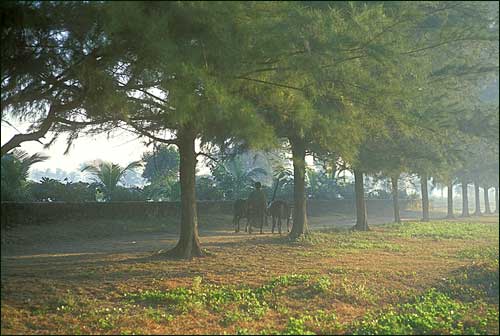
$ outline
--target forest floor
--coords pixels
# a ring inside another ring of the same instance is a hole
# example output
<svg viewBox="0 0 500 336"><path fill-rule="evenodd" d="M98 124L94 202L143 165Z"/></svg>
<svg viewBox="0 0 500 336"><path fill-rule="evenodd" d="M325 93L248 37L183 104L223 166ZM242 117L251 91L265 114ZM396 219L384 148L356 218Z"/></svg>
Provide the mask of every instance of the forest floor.
<svg viewBox="0 0 500 336"><path fill-rule="evenodd" d="M434 220L430 222L406 221L402 224L379 224L391 219L373 220L370 232L352 232L347 229L352 223L346 219L325 216L311 218L311 233L299 242L290 242L285 235L262 234L233 233L230 229L230 217L214 217L213 222L224 221L225 225L200 230L202 247L208 252L208 256L187 261L167 260L155 256L154 252L175 245L176 234L131 228L128 232L104 237L92 236L87 230L80 240L74 231L69 237L63 226L41 227L29 233L17 230L18 240L2 245L1 282L1 334L345 334L499 334L499 217L494 215L452 220Z"/></svg>

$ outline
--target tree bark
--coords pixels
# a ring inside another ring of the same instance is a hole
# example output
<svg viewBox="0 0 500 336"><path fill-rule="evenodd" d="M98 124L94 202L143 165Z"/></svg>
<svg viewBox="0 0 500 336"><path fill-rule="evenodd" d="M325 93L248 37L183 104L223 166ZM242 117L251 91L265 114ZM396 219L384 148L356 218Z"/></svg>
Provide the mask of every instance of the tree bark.
<svg viewBox="0 0 500 336"><path fill-rule="evenodd" d="M484 196L485 210L485 214L491 214L491 210L489 200L489 193L488 195L489 188L488 186L484 186L483 188L484 192Z"/></svg>
<svg viewBox="0 0 500 336"><path fill-rule="evenodd" d="M450 181L447 186L447 210L448 208L447 214L447 218L454 218L453 209L453 182Z"/></svg>
<svg viewBox="0 0 500 336"><path fill-rule="evenodd" d="M474 183L475 201L475 210L474 215L479 216L481 216L480 201L480 193L479 184L477 180L475 180Z"/></svg>
<svg viewBox="0 0 500 336"><path fill-rule="evenodd" d="M495 213L499 214L499 187L497 186L495 186L495 202L496 206L495 209Z"/></svg>
<svg viewBox="0 0 500 336"><path fill-rule="evenodd" d="M49 111L47 116L41 124L38 130L32 133L18 134L14 135L11 139L1 146L1 156L3 156L13 149L20 146L23 142L34 141L39 141L40 138L44 137L54 123L56 113L56 109L54 105L52 105Z"/></svg>
<svg viewBox="0 0 500 336"><path fill-rule="evenodd" d="M181 202L181 215L180 238L176 246L171 250L166 252L166 255L173 257L189 259L203 255L200 245L198 234L197 209L195 190L195 177L196 161L195 145L196 133L193 128L187 127L178 133L178 144L180 159L180 168Z"/></svg>
<svg viewBox="0 0 500 336"><path fill-rule="evenodd" d="M14 135L11 139L1 146L1 156L3 156L13 149L20 146L23 142L36 141L40 142L40 139L44 137L49 131L53 125L61 121L69 122L56 116L62 112L71 110L77 107L81 103L81 99L77 99L64 105L52 103L50 107L47 115L40 125L37 131L29 133L22 133Z"/></svg>
<svg viewBox="0 0 500 336"><path fill-rule="evenodd" d="M422 203L422 208L423 216L422 221L429 221L429 207L428 188L427 181L428 179L427 174L422 174L421 177L421 183Z"/></svg>
<svg viewBox="0 0 500 336"><path fill-rule="evenodd" d="M364 183L363 172L357 169L354 169L355 187L356 209L356 224L353 228L354 230L367 231L369 230L367 219L367 215L365 199L364 194Z"/></svg>
<svg viewBox="0 0 500 336"><path fill-rule="evenodd" d="M398 187L398 183L399 175L395 176L391 176L392 191L393 202L394 214L394 221L397 223L401 223L400 212L399 202Z"/></svg>
<svg viewBox="0 0 500 336"><path fill-rule="evenodd" d="M466 179L462 180L462 217L468 217L470 216L469 212L468 201L468 184L466 180L464 180Z"/></svg>
<svg viewBox="0 0 500 336"><path fill-rule="evenodd" d="M294 200L293 223L292 229L290 233L290 238L295 239L308 232L306 205L305 184L305 144L303 139L294 139L290 139L292 150L292 154L294 173Z"/></svg>

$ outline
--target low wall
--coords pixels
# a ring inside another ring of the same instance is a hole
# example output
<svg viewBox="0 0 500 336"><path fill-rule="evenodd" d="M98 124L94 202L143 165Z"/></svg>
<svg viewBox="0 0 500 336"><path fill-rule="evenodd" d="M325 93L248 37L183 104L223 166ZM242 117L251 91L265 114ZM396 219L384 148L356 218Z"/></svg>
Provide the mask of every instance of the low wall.
<svg viewBox="0 0 500 336"><path fill-rule="evenodd" d="M355 200L347 200L308 200L307 205L307 211L309 216L319 216L331 213L337 213L351 215L355 217L356 208L355 207ZM380 216L389 217L393 216L393 200L366 200L367 212L368 216ZM418 209L420 206L420 200L400 200L400 211L411 209Z"/></svg>
<svg viewBox="0 0 500 336"><path fill-rule="evenodd" d="M1 202L1 227L31 224L42 224L51 222L69 220L118 219L148 219L172 217L180 218L180 202L112 202L108 203L88 202L83 203L49 202L25 203ZM307 205L308 216L319 216L331 213L340 213L355 216L355 205L354 200L308 200ZM232 201L198 201L198 214L202 216L212 213L232 215ZM367 209L368 215L385 216L393 216L392 200L367 200ZM413 206L414 201L400 200L401 211Z"/></svg>

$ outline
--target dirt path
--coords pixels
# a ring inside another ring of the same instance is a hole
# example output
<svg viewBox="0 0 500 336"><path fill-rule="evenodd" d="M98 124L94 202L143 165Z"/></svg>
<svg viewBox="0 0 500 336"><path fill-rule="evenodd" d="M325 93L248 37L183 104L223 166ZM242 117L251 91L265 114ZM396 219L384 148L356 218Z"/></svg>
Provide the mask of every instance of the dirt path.
<svg viewBox="0 0 500 336"><path fill-rule="evenodd" d="M25 241L18 243L2 244L2 259L18 260L44 258L60 256L81 255L79 256L90 255L132 253L150 253L171 247L176 243L179 235L160 231L155 232L146 232L121 234L111 237L97 237L92 239L73 237L69 239L58 240L50 239L50 232L46 232L47 237L38 241ZM309 217L310 230L327 229L347 229L355 224L354 218L339 215L333 216ZM201 244L209 244L214 240L221 241L236 241L249 239L256 234L250 236L244 232L234 233L228 224L228 229L200 230ZM392 217L371 217L369 223L371 225L378 225L392 221ZM402 214L402 220L418 220L419 212L406 212ZM270 225L264 228L265 234L270 234ZM431 217L436 218L442 217L441 213L436 213Z"/></svg>

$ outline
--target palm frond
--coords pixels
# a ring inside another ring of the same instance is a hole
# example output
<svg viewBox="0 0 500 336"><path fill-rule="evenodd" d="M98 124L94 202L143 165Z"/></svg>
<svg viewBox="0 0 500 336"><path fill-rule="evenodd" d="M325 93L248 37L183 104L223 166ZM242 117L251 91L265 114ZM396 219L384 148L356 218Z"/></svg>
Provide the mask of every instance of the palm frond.
<svg viewBox="0 0 500 336"><path fill-rule="evenodd" d="M132 169L138 168L143 166L143 163L140 161L133 161L123 169L123 171L134 170Z"/></svg>

